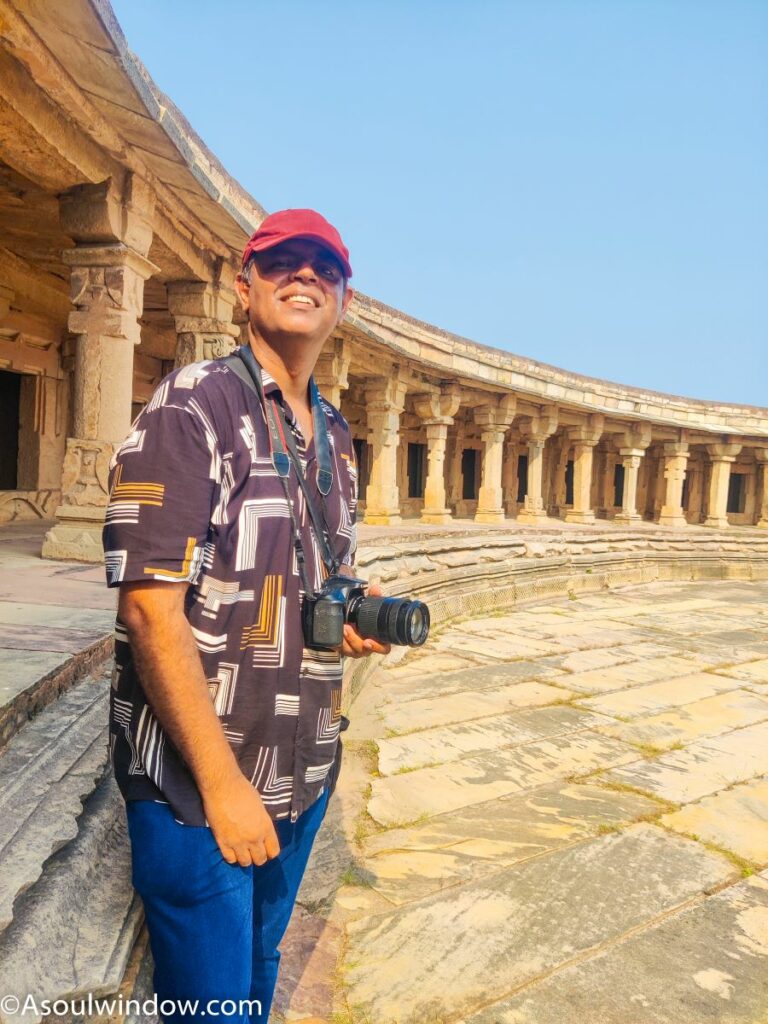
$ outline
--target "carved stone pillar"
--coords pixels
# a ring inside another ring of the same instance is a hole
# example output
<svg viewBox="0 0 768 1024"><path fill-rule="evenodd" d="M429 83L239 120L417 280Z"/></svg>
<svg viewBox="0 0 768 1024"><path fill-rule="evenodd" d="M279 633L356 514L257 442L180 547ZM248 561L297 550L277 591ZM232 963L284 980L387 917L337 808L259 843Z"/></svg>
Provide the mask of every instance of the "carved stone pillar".
<svg viewBox="0 0 768 1024"><path fill-rule="evenodd" d="M703 525L712 528L724 528L728 526L727 511L727 505L731 466L740 452L742 444L711 444L706 446L711 460L711 471L707 511L707 515Z"/></svg>
<svg viewBox="0 0 768 1024"><path fill-rule="evenodd" d="M642 517L637 510L637 490L639 470L644 453L643 449L621 448L619 452L624 470L622 502L621 512L614 517L615 522L627 525L640 521Z"/></svg>
<svg viewBox="0 0 768 1024"><path fill-rule="evenodd" d="M768 449L755 449L754 452L760 476L758 483L757 496L757 519L756 523L757 527L764 529L768 529Z"/></svg>
<svg viewBox="0 0 768 1024"><path fill-rule="evenodd" d="M327 342L317 361L313 373L314 378L322 395L336 408L340 409L342 393L348 388L348 372L351 359L351 354L343 339L331 337Z"/></svg>
<svg viewBox="0 0 768 1024"><path fill-rule="evenodd" d="M475 422L482 428L483 458L478 503L474 519L478 522L500 522L505 520L502 486L502 473L503 451L505 435L514 418L516 406L516 395L506 395L493 403L478 407L474 410Z"/></svg>
<svg viewBox="0 0 768 1024"><path fill-rule="evenodd" d="M558 423L558 409L551 406L525 422L521 428L528 440L527 487L524 505L517 518L520 522L531 523L546 522L547 516L543 495L543 463L546 440L556 431Z"/></svg>
<svg viewBox="0 0 768 1024"><path fill-rule="evenodd" d="M73 397L73 436L67 438L62 477L62 503L56 511L56 523L45 537L43 557L99 562L103 556L101 537L106 504L108 467L114 450L130 430L134 349L141 339L138 319L142 313L144 281L158 270L146 258L152 235L136 208L136 189L131 189L127 201L116 198L107 182L97 186L80 186L61 197L61 221L64 231L81 244L62 253L64 262L70 267L70 295L73 307L67 323L76 340Z"/></svg>
<svg viewBox="0 0 768 1024"><path fill-rule="evenodd" d="M663 462L664 498L658 520L660 525L680 527L688 525L682 506L683 485L685 476L687 461L689 457L688 442L667 442L663 446Z"/></svg>
<svg viewBox="0 0 768 1024"><path fill-rule="evenodd" d="M448 436L448 428L453 422L453 418L459 410L460 399L458 387L450 386L437 395L418 395L414 400L414 408L423 421L427 432L427 478L424 487L424 506L421 512L421 520L425 523L449 523L452 515L446 505L445 486L445 447Z"/></svg>
<svg viewBox="0 0 768 1024"><path fill-rule="evenodd" d="M595 513L591 506L592 473L594 448L599 443L604 427L604 416L600 414L592 414L585 425L569 429L569 434L573 444L574 455L573 506L566 512L565 521L587 524L595 522Z"/></svg>
<svg viewBox="0 0 768 1024"><path fill-rule="evenodd" d="M622 497L622 507L620 513L614 517L614 522L627 525L643 520L637 508L638 477L642 459L651 441L651 429L649 425L640 424L620 435L620 445L619 452L624 470L624 479Z"/></svg>
<svg viewBox="0 0 768 1024"><path fill-rule="evenodd" d="M463 484L462 465L464 445L464 423L458 423L453 448L448 477L448 503L455 509L459 502L463 500Z"/></svg>
<svg viewBox="0 0 768 1024"><path fill-rule="evenodd" d="M551 489L550 514L556 516L563 516L566 500L566 476L571 447L567 433L562 436L556 462L553 467Z"/></svg>
<svg viewBox="0 0 768 1024"><path fill-rule="evenodd" d="M400 420L404 407L407 390L407 383L395 377L385 381L369 383L365 388L368 433L372 451L371 469L366 495L366 506L364 522L377 525L395 524L401 521L397 472Z"/></svg>
<svg viewBox="0 0 768 1024"><path fill-rule="evenodd" d="M177 337L177 342L174 369L202 360L219 358L230 354L238 344L240 330L232 321L235 299L235 293L219 285L203 282L171 282L168 286L168 309L174 318Z"/></svg>

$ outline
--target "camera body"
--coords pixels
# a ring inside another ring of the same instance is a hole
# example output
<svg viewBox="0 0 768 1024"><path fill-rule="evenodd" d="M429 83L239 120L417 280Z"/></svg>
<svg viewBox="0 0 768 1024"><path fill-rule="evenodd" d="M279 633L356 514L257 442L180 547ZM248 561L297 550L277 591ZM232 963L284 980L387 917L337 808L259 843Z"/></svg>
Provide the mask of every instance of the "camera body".
<svg viewBox="0 0 768 1024"><path fill-rule="evenodd" d="M333 649L343 643L343 627L346 622L353 624L361 636L374 639L382 643L392 643L400 645L419 646L426 641L429 630L429 612L427 606L419 601L401 598L367 597L365 593L366 582L356 578L335 574L326 578L320 591L311 597L305 595L302 607L302 625L305 646L315 650Z"/></svg>
<svg viewBox="0 0 768 1024"><path fill-rule="evenodd" d="M347 607L350 597L354 594L359 597L364 597L365 581L350 577L338 575L330 575L324 582L321 590L312 597L305 596L302 605L302 624L305 646L312 649L329 649L339 646L343 640L343 627L347 619Z"/></svg>

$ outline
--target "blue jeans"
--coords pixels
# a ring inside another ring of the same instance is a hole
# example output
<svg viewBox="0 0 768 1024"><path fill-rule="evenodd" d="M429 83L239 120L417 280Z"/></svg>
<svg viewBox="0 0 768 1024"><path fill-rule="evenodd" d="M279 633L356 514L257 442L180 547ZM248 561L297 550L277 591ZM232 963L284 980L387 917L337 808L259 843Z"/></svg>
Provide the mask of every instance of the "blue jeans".
<svg viewBox="0 0 768 1024"><path fill-rule="evenodd" d="M202 1013L209 1000L259 1000L260 1008L255 1002L230 1014L231 1004L216 1007L220 1024L267 1024L278 973L280 941L285 933L316 834L324 816L328 798L327 791L292 824L288 818L275 823L281 849L277 857L260 866L229 865L223 858L209 828L178 824L169 805L145 800L127 802L126 807L132 851L132 881L143 902L155 968L154 985L157 1000L200 1000L196 1013L162 1013L162 1020L176 1024L190 1024L201 1019L210 1024L214 1013Z"/></svg>

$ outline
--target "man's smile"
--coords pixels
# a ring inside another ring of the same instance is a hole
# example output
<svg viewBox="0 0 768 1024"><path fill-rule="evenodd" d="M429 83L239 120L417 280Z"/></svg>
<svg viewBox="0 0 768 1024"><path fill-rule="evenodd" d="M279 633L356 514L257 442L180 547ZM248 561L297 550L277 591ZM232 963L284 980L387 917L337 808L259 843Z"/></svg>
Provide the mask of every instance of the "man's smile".
<svg viewBox="0 0 768 1024"><path fill-rule="evenodd" d="M281 298L281 301L293 306L317 308L320 304L313 296L305 292L295 292Z"/></svg>

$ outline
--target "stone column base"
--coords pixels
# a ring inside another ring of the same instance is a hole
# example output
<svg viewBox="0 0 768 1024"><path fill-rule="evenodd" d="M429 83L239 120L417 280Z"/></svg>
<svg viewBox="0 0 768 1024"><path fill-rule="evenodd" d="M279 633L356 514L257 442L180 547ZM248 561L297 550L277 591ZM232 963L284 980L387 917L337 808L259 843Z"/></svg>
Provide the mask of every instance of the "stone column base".
<svg viewBox="0 0 768 1024"><path fill-rule="evenodd" d="M684 527L688 526L687 520L683 514L660 514L658 521L659 525L671 527Z"/></svg>
<svg viewBox="0 0 768 1024"><path fill-rule="evenodd" d="M589 524L593 524L595 521L595 515L593 510L579 511L571 509L572 510L567 511L564 518L566 522L570 523Z"/></svg>
<svg viewBox="0 0 768 1024"><path fill-rule="evenodd" d="M545 511L533 511L521 509L516 518L518 522L526 524L543 524L547 522L549 517Z"/></svg>
<svg viewBox="0 0 768 1024"><path fill-rule="evenodd" d="M706 527L717 529L727 529L730 525L726 517L707 517L703 524Z"/></svg>
<svg viewBox="0 0 768 1024"><path fill-rule="evenodd" d="M642 517L639 513L629 514L625 514L619 513L612 518L614 522L621 525L633 525L642 521Z"/></svg>
<svg viewBox="0 0 768 1024"><path fill-rule="evenodd" d="M760 519L756 524L756 528L764 529L768 530L768 519Z"/></svg>
<svg viewBox="0 0 768 1024"><path fill-rule="evenodd" d="M505 515L503 509L498 510L492 510L476 511L474 518L474 522L487 523L505 522Z"/></svg>
<svg viewBox="0 0 768 1024"><path fill-rule="evenodd" d="M435 524L442 524L451 523L453 516L449 510L425 510L421 512L420 522Z"/></svg>
<svg viewBox="0 0 768 1024"><path fill-rule="evenodd" d="M98 564L103 563L102 531L104 524L104 509L95 507L67 506L62 505L56 509L56 523L46 534L42 550L42 557L57 560L72 560Z"/></svg>
<svg viewBox="0 0 768 1024"><path fill-rule="evenodd" d="M402 516L398 513L394 513L370 511L366 511L363 522L369 525L396 525L402 523Z"/></svg>

